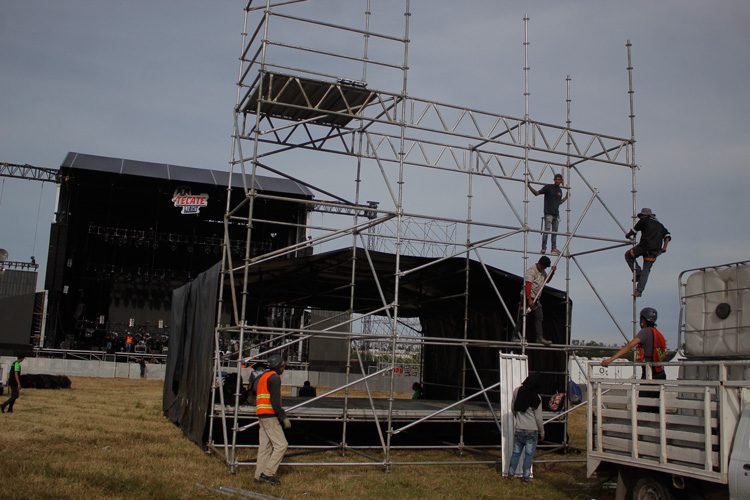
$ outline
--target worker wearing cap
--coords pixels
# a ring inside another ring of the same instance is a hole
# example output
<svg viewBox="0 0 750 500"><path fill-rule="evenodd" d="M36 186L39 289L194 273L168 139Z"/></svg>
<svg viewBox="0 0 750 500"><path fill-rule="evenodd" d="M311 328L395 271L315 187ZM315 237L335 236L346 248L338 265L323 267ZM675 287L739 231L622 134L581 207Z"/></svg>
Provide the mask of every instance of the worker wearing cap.
<svg viewBox="0 0 750 500"><path fill-rule="evenodd" d="M280 375L284 372L285 366L283 359L278 355L273 355L267 361L268 371L257 378L254 385L256 396L256 414L259 420L259 443L255 474L255 481L260 482L265 482L275 486L281 484L275 475L288 446L282 427L287 430L292 427L281 404L281 382Z"/></svg>
<svg viewBox="0 0 750 500"><path fill-rule="evenodd" d="M548 232L551 232L551 253L557 255L560 253L557 247L557 234L560 219L559 214L559 207L567 198L567 194L563 197L561 186L563 182L563 176L560 174L555 174L553 184L547 184L537 191L529 183L528 187L535 196L544 195L544 233L542 237L542 243L541 254L546 253Z"/></svg>
<svg viewBox="0 0 750 500"><path fill-rule="evenodd" d="M625 253L625 259L632 272L635 272L636 288L634 292L634 297L640 297L644 291L652 266L659 255L666 252L668 244L671 240L671 236L669 232L656 218L651 209L644 207L638 215L638 221L633 228L626 234L626 238L630 239L640 231L641 237L639 243ZM643 267L639 265L636 259L643 256Z"/></svg>
<svg viewBox="0 0 750 500"><path fill-rule="evenodd" d="M527 322L527 328L530 323L536 331L536 342L548 345L553 342L543 337L543 312L540 300L540 293L545 283L551 280L557 267L552 265L549 277L545 271L552 264L548 256L542 256L539 261L529 268L524 275L524 280L525 284L523 293L526 293L526 303L528 307ZM520 333L521 319L518 320L511 336L513 341L520 341Z"/></svg>

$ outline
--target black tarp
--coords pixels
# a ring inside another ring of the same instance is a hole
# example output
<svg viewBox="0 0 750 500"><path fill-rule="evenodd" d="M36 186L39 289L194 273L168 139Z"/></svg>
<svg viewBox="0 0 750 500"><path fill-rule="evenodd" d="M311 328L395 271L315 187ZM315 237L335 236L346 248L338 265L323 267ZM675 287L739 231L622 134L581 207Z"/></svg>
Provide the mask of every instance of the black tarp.
<svg viewBox="0 0 750 500"><path fill-rule="evenodd" d="M512 314L517 312L523 282L521 277L463 258L455 258L438 261L432 258L400 256L399 317L419 317L424 336L435 338L467 339L473 342L468 351L485 387L499 381L499 348L483 342L510 341L512 326L496 293L496 287ZM289 259L276 259L253 265L248 269L247 304L247 323L266 326L267 308L274 307L315 308L331 311L346 311L350 307L352 275L355 283L353 302L355 312L368 312L393 302L395 297L396 255L364 250L343 249L320 254ZM205 443L206 421L209 400L218 277L219 270L217 265L191 283L174 292L172 304L172 326L164 393L164 414L182 428L187 437L201 446ZM458 400L466 354L460 344L447 345L425 344L423 379L429 399ZM530 369L548 373L542 392L548 395L565 389L566 353L561 349L528 351ZM557 344L566 344L565 324L566 294L547 286L540 299L544 309L545 336ZM467 395L479 391L479 385L471 366L466 364ZM235 283L242 283L244 269L239 269L235 278ZM468 307L466 301L468 265Z"/></svg>
<svg viewBox="0 0 750 500"><path fill-rule="evenodd" d="M218 284L221 264L218 263L187 284L173 291L171 315L171 331L169 343L163 395L163 414L181 428L184 434L192 441L202 447L205 442L207 412L209 407L213 357L214 331L216 324L216 315Z"/></svg>

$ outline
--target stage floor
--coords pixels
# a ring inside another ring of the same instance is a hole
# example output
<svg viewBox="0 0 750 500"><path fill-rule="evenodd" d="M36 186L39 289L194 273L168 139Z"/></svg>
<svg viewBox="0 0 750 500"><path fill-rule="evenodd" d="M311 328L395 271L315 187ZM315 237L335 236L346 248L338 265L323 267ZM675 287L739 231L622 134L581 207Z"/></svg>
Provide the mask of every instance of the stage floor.
<svg viewBox="0 0 750 500"><path fill-rule="evenodd" d="M368 398L323 398L297 408L293 408L310 400L309 398L283 397L282 404L291 420L309 420L342 421L346 415L346 421L356 421L369 422L374 420L374 414L379 420L388 419L389 401L385 399L373 399L372 404ZM392 403L392 420L397 421L412 421L432 415L429 420L436 422L455 422L463 420L469 422L493 422L494 418L487 403L483 400L481 403L469 402L444 409L456 402L443 400L426 400L394 399ZM255 417L255 405L240 405L238 411L241 418ZM499 405L495 402L492 407L499 419ZM219 413L222 407L216 404L215 409Z"/></svg>
<svg viewBox="0 0 750 500"><path fill-rule="evenodd" d="M397 430L421 419L429 417L415 426L392 437L392 444L396 446L445 446L447 442L461 442L469 446L500 445L500 436L495 417L500 420L499 403L493 403L495 418L486 401L470 402L448 408L456 401L444 400L428 400L393 399L391 424ZM329 397L314 401L308 398L282 397L282 404L292 422L292 429L285 432L290 445L300 446L339 443L343 426L346 421L347 445L358 446L375 446L379 444L378 435L371 426L377 421L382 430L387 429L389 404L388 399L373 399L372 406L368 398L348 398ZM239 427L251 424L256 418L254 405L239 405L238 410ZM253 427L251 432L244 434L240 441L249 445L257 444L257 430ZM234 406L225 406L227 425L232 425ZM220 416L222 405L214 405L215 415ZM556 413L544 411L544 419L551 418ZM557 423L551 425L550 429L560 427ZM217 443L221 439L215 428ZM295 408L306 401L310 403ZM550 438L556 432L549 432Z"/></svg>

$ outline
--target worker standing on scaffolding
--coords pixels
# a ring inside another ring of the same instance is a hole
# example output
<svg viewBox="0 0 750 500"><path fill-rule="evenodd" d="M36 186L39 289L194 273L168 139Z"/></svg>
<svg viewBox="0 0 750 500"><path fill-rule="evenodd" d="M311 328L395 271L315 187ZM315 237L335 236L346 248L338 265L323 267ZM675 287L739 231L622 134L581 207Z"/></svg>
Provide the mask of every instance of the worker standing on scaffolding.
<svg viewBox="0 0 750 500"><path fill-rule="evenodd" d="M527 312L527 326L530 322L536 331L536 342L549 346L552 342L544 337L543 332L543 313L540 301L540 292L545 284L551 280L557 267L552 265L549 277L545 270L550 267L551 262L548 256L542 256L539 261L530 267L524 274L524 292L526 296ZM523 319L519 318L512 333L512 340L517 342L521 340L520 331L522 320Z"/></svg>
<svg viewBox="0 0 750 500"><path fill-rule="evenodd" d="M255 478L256 482L265 482L275 486L282 484L274 475L282 460L288 444L282 429L291 429L291 424L281 404L281 381L280 376L284 371L285 365L281 355L272 355L267 360L268 371L258 377L255 384L256 400L256 414L259 420L259 445L256 463Z"/></svg>
<svg viewBox="0 0 750 500"><path fill-rule="evenodd" d="M557 248L557 233L560 221L559 214L559 207L567 198L566 194L563 198L561 186L563 182L563 176L560 174L555 174L553 184L547 184L537 191L529 183L528 187L535 196L544 195L544 233L542 237L542 243L541 254L546 253L548 232L551 232L551 253L557 255L561 254Z"/></svg>
<svg viewBox="0 0 750 500"><path fill-rule="evenodd" d="M626 238L630 239L640 231L641 237L639 243L625 253L625 259L631 270L635 272L636 289L634 293L634 297L640 297L644 290L653 264L659 255L666 252L668 244L671 240L671 236L669 232L656 218L650 208L643 208L637 216L638 221L633 228L626 234ZM636 260L640 256L644 257L642 269Z"/></svg>

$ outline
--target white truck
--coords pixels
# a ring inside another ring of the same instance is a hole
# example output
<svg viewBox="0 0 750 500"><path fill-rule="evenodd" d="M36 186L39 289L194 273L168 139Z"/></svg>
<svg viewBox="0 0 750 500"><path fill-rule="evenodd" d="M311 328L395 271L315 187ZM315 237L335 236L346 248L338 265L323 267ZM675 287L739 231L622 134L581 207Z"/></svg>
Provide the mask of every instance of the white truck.
<svg viewBox="0 0 750 500"><path fill-rule="evenodd" d="M587 385L589 398L588 415L587 472L618 472L616 500L635 499L750 499L750 261L684 271L680 276L679 283L681 303L679 345L684 360L671 363L679 366L678 380L645 380L640 378L642 363L626 363L633 368L633 378L624 379L598 378L600 366L590 365Z"/></svg>

